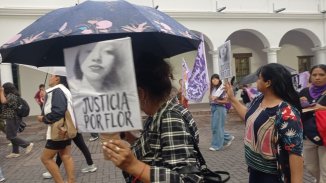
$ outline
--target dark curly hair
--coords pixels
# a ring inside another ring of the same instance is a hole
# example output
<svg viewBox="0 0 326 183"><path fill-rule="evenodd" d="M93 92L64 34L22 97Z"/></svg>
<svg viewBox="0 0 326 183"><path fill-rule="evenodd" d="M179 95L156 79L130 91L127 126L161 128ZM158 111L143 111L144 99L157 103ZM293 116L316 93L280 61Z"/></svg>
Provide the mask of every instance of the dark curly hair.
<svg viewBox="0 0 326 183"><path fill-rule="evenodd" d="M143 88L149 94L150 98L156 102L160 102L168 99L171 91L172 87L171 79L173 79L172 70L169 64L161 58L149 53L147 53L139 56L135 61L135 68L137 87Z"/></svg>
<svg viewBox="0 0 326 183"><path fill-rule="evenodd" d="M12 94L17 95L15 96L20 96L20 94L14 84L10 82L5 82L7 83L4 83L2 87L4 88L4 94L7 95L11 93Z"/></svg>

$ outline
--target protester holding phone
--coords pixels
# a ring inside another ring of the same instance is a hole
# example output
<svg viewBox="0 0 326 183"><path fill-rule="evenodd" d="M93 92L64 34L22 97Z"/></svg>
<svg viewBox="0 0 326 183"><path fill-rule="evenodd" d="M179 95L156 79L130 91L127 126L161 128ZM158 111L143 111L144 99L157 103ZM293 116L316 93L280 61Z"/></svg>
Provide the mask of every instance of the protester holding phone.
<svg viewBox="0 0 326 183"><path fill-rule="evenodd" d="M212 136L211 147L208 149L212 151L217 151L221 150L226 147L230 146L235 137L226 132L224 128L225 127L226 115L226 108L225 106L228 102L225 92L223 89L222 80L221 80L219 75L214 73L211 77L210 92L210 97L209 95L211 110L211 124Z"/></svg>
<svg viewBox="0 0 326 183"><path fill-rule="evenodd" d="M303 182L303 159L302 155L303 149L303 131L300 116L301 107L298 94L295 90L292 83L291 74L285 67L280 64L275 63L271 63L261 67L257 72L258 79L256 82L257 88L261 94L254 98L249 108L243 105L234 95L231 84L226 83L225 88L229 100L234 108L245 122L245 132L244 141L246 162L248 166L249 176L249 183L299 183Z"/></svg>

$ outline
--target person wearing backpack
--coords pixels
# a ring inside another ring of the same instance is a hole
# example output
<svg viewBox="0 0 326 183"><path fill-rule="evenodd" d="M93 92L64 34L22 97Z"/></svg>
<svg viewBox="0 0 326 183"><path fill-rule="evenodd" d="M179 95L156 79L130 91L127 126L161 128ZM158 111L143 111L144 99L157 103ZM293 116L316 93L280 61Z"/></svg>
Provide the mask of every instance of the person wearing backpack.
<svg viewBox="0 0 326 183"><path fill-rule="evenodd" d="M15 86L13 83L7 82L8 83L4 83L0 90L0 94L1 102L3 106L2 110L2 114L4 118L6 121L6 125L5 129L6 133L6 138L11 141L12 145L12 153L11 153L5 157L8 158L15 158L20 156L19 149L19 147L22 147L26 149L25 154L26 154L30 153L32 149L34 144L23 139L18 137L17 135L20 124L22 121L22 117L18 116L17 113L18 108L20 104L19 101L20 95Z"/></svg>

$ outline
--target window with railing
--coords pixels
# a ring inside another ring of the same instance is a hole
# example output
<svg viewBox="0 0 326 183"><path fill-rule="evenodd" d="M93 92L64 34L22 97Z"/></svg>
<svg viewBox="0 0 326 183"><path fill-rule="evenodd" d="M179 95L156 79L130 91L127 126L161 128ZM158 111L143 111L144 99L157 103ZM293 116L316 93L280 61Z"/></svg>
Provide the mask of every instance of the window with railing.
<svg viewBox="0 0 326 183"><path fill-rule="evenodd" d="M306 71L309 71L312 65L313 60L313 56L311 55L307 55L309 56L297 56L298 58L298 69L299 73Z"/></svg>
<svg viewBox="0 0 326 183"><path fill-rule="evenodd" d="M245 76L249 74L250 74L250 57L252 57L252 53L236 53L238 54L233 54L233 56L235 59L236 78L237 83L238 82Z"/></svg>

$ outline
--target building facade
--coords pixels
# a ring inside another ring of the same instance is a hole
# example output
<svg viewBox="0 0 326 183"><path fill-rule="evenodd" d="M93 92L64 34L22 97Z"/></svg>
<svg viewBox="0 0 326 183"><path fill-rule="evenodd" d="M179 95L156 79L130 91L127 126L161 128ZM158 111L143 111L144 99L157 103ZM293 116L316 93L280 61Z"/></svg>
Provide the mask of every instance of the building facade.
<svg viewBox="0 0 326 183"><path fill-rule="evenodd" d="M246 1L236 0L230 1L224 0L128 0L132 3L155 7L169 15L196 33L204 35L207 61L209 75L219 72L217 63L218 55L217 48L227 40L231 40L232 60L232 70L238 81L244 76L255 71L259 66L269 63L280 63L300 71L305 71L315 64L326 63L326 0L320 0L252 0ZM58 0L54 1L46 0L2 0L0 7L0 44L2 45L17 33L41 16L50 11L62 7L73 6L84 1L80 0ZM46 74L19 65L17 82L22 95L32 106L31 114L39 114L39 109L33 98L39 84L45 82ZM174 70L175 79L175 86L179 88L178 81L181 76L181 61L184 57L190 69L193 66L196 50L169 58ZM1 82L13 81L17 73L13 73L11 64L1 64ZM201 103L208 103L207 94Z"/></svg>

